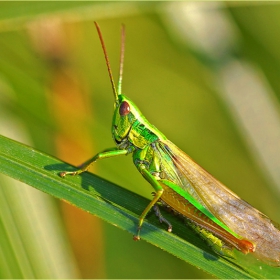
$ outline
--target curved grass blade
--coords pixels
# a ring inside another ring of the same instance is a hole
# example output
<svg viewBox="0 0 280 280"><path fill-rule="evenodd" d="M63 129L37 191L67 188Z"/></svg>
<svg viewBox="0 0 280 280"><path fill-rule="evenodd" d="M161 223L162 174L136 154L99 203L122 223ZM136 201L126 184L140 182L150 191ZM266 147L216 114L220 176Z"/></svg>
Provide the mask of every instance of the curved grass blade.
<svg viewBox="0 0 280 280"><path fill-rule="evenodd" d="M146 199L107 181L95 175L88 173L75 177L59 178L58 173L62 170L70 170L74 168L66 164L61 161L27 146L14 141L3 136L0 136L0 172L36 188L57 198L65 200L74 205L97 216L114 225L133 234L138 220L138 216L148 203ZM280 273L279 269L263 265L259 262L252 265L247 263L245 256L245 263L235 260L228 260L221 258L214 253L205 245L203 241L184 225L181 221L167 213L166 215L173 225L173 233L168 233L164 227L158 223L155 215L149 215L142 229L142 239L157 246L183 260L219 278L279 278Z"/></svg>

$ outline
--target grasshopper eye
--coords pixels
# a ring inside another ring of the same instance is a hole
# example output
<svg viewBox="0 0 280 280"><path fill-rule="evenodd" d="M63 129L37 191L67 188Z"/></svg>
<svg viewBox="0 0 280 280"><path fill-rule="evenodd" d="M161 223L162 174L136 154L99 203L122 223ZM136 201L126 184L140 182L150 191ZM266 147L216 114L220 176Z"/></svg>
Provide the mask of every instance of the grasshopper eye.
<svg viewBox="0 0 280 280"><path fill-rule="evenodd" d="M125 115L129 114L130 110L130 108L129 104L125 101L123 102L122 102L121 106L120 104L119 112L121 116L125 116Z"/></svg>

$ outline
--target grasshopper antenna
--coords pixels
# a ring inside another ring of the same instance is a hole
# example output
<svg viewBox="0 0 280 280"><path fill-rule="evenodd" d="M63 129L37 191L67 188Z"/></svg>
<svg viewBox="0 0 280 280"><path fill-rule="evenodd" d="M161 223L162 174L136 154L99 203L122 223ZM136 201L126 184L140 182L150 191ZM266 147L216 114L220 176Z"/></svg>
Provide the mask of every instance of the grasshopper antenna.
<svg viewBox="0 0 280 280"><path fill-rule="evenodd" d="M121 45L120 62L119 76L118 85L118 94L121 94L122 88L122 84L123 70L124 60L125 44L125 28L124 24L122 24L121 35Z"/></svg>
<svg viewBox="0 0 280 280"><path fill-rule="evenodd" d="M118 93L116 89L112 73L111 69L107 52L105 45L100 28L96 21L94 23L95 25L99 36L103 51L105 58L106 63L109 75L112 87L116 102L117 102L118 98Z"/></svg>
<svg viewBox="0 0 280 280"><path fill-rule="evenodd" d="M94 22L95 25L97 30L102 47L105 58L106 63L109 75L114 95L115 95L115 100L117 103L118 99L118 95L122 94L121 93L123 70L124 54L125 44L125 29L123 24L122 26L122 30L121 45L120 64L119 77L118 86L118 90L116 87L114 81L110 64L104 40L99 26L97 23L98 22Z"/></svg>

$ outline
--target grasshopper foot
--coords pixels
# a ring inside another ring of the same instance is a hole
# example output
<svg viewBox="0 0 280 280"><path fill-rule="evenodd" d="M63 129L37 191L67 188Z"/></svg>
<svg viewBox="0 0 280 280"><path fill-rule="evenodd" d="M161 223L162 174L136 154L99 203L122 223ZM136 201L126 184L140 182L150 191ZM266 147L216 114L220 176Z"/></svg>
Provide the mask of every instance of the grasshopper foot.
<svg viewBox="0 0 280 280"><path fill-rule="evenodd" d="M172 225L166 218L165 219L161 213L159 208L158 205L154 205L153 208L155 212L155 214L158 218L160 222L160 223L164 223L168 226L167 230L168 232L172 232Z"/></svg>
<svg viewBox="0 0 280 280"><path fill-rule="evenodd" d="M139 241L141 238L140 239L140 234L141 226L139 226L137 230L137 233L133 236L133 240L135 241Z"/></svg>
<svg viewBox="0 0 280 280"><path fill-rule="evenodd" d="M64 172L60 172L59 175L59 176L63 178L67 175L71 175L74 176L80 173L81 172L75 171L71 171L73 172L69 171L69 172L65 171Z"/></svg>
<svg viewBox="0 0 280 280"><path fill-rule="evenodd" d="M133 238L134 241L139 241L141 239L139 235L134 235Z"/></svg>

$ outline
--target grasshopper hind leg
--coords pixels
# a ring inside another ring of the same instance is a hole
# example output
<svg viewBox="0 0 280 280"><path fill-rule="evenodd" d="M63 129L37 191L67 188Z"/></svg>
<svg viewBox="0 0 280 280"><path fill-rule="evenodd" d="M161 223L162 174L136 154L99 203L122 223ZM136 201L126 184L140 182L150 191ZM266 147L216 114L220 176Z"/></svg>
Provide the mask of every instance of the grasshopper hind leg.
<svg viewBox="0 0 280 280"><path fill-rule="evenodd" d="M162 200L160 200L160 202L164 208L165 210L169 211L180 218L184 221L185 225L189 227L197 233L201 239L206 242L209 247L217 254L222 257L235 258L234 255L233 248L229 245L227 245L224 241L217 237L208 230L202 227L195 222L191 220L185 216L181 214L174 209L168 205ZM160 212L158 205L155 205L154 208L156 214L159 218L160 222L163 222L167 224L167 225L171 225L169 221L164 218Z"/></svg>
<svg viewBox="0 0 280 280"><path fill-rule="evenodd" d="M204 228L200 227L199 225L192 221L188 219L185 219L185 223L195 231L207 244L214 252L223 257L225 257L234 258L234 254L233 249L232 247L226 244L219 238L214 235L209 231Z"/></svg>

